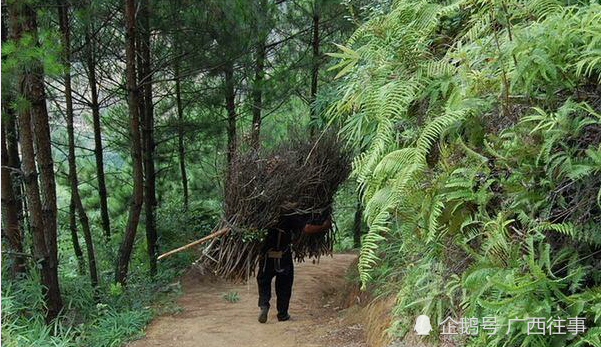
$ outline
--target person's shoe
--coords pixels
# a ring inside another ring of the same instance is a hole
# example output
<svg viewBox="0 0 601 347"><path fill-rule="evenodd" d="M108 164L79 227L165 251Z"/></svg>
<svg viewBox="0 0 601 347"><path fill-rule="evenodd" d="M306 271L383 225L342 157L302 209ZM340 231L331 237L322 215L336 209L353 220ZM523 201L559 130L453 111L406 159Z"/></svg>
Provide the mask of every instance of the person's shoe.
<svg viewBox="0 0 601 347"><path fill-rule="evenodd" d="M265 323L267 320L268 315L269 307L261 307L261 309L258 317L258 321L261 323Z"/></svg>
<svg viewBox="0 0 601 347"><path fill-rule="evenodd" d="M286 321L290 320L290 316L287 312L286 314L282 315L278 313L277 317L278 319L278 321L283 322L281 321Z"/></svg>

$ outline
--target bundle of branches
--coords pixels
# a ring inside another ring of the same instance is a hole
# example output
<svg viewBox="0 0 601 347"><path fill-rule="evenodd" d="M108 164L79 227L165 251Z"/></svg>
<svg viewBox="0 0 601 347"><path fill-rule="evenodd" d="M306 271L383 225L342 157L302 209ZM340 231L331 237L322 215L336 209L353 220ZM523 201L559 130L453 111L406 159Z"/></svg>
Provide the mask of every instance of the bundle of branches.
<svg viewBox="0 0 601 347"><path fill-rule="evenodd" d="M334 228L332 228L321 234L300 234L295 240L292 246L294 252L295 260L301 262L305 260L305 258L318 258L322 255L332 254L332 252L334 241Z"/></svg>
<svg viewBox="0 0 601 347"><path fill-rule="evenodd" d="M277 226L282 217L297 215L309 222L318 220L330 213L334 195L338 187L348 176L350 168L350 157L334 134L324 133L320 137L304 140L299 136L295 136L273 149L267 150L250 150L244 153L239 153L231 164L224 191L224 216L220 227L230 228L229 232L207 247L201 260L202 265L211 267L217 275L234 280L243 280L253 272L260 256L261 244L268 230ZM334 239L334 229L315 235L295 235L292 247L298 261L331 253Z"/></svg>

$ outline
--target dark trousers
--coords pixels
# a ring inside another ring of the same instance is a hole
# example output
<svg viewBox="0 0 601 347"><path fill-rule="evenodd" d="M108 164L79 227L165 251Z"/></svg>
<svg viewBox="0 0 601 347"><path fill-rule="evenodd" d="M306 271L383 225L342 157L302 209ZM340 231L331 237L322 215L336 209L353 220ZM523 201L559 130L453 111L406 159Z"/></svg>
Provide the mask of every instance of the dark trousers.
<svg viewBox="0 0 601 347"><path fill-rule="evenodd" d="M288 311L289 303L292 291L293 279L293 262L291 253L286 253L279 259L263 257L259 264L259 270L257 276L258 290L259 294L258 307L270 307L271 289L272 278L276 276L275 284L275 288L277 299L277 304L278 316L285 317Z"/></svg>

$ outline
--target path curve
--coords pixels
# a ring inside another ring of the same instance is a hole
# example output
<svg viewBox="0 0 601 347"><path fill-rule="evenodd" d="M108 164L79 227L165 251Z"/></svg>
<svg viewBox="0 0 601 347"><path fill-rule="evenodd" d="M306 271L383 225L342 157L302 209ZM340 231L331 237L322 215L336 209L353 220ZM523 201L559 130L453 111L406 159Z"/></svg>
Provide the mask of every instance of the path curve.
<svg viewBox="0 0 601 347"><path fill-rule="evenodd" d="M252 347L286 347L363 346L360 327L347 327L356 332L346 339L351 341L341 342L338 338L334 344L331 338L332 331L341 331L341 321L336 313L338 309L324 303L324 295L344 286L344 274L356 256L352 254L335 254L334 257L323 257L319 263L308 262L295 264L295 277L290 308L291 322L278 322L275 316L275 295L272 295L272 306L267 323L261 324L257 322L257 294L256 283L252 278L249 284L236 285L223 281L215 280L208 282L192 272L182 278L183 295L176 301L183 311L173 315L164 315L154 319L147 328L146 335L143 339L132 342L127 346L134 347L173 346L184 347L235 347L239 346ZM235 303L229 303L223 299L223 294L235 290L241 299Z"/></svg>

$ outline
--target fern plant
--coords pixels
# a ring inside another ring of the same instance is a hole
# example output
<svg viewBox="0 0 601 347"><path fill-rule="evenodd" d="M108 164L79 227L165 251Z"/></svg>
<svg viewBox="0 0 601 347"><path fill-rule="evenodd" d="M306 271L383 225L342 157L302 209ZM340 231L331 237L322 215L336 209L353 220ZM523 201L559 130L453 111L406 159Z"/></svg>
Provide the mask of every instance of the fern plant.
<svg viewBox="0 0 601 347"><path fill-rule="evenodd" d="M448 315L498 316L502 326L511 317L583 315L589 328L585 334L560 337L527 335L523 329L492 337L485 334L470 337L466 343L476 346L518 345L526 346L599 344L598 336L601 301L598 297L601 223L601 127L599 89L601 70L601 5L550 0L459 0L447 2L397 0L386 13L377 10L332 57L338 59L339 99L332 101L326 115L342 124L341 132L359 152L353 163L353 177L358 181L365 205L365 217L370 229L363 239L358 268L364 287L375 282L397 291L396 320L389 331L401 337L410 330L411 318L426 313L438 324Z"/></svg>

